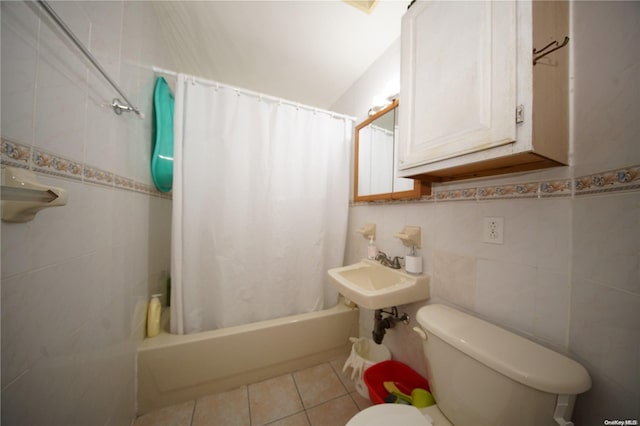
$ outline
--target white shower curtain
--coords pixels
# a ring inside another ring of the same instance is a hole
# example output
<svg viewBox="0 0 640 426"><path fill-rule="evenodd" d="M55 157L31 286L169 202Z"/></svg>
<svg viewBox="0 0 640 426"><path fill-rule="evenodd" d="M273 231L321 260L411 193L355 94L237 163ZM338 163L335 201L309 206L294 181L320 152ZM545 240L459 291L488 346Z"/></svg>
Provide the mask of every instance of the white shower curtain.
<svg viewBox="0 0 640 426"><path fill-rule="evenodd" d="M182 334L248 323L322 309L336 304L337 294L328 281L327 269L342 265L346 238L349 190L350 143L353 122L349 119L183 75L178 75L174 124L174 182L173 187L171 332Z"/></svg>

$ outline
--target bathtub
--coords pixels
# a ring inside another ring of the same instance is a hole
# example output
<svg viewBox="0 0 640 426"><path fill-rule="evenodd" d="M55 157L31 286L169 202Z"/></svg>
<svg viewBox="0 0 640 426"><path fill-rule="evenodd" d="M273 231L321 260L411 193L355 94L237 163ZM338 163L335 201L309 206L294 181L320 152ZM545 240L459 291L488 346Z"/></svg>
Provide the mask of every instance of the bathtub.
<svg viewBox="0 0 640 426"><path fill-rule="evenodd" d="M321 311L297 315L289 317L187 335L173 335L167 332L168 326L157 337L145 339L138 348L137 371L138 414L143 414L156 409L191 400L213 393L238 387L326 362L340 355L348 355L350 348L349 337L358 335L358 310L338 303L335 307Z"/></svg>

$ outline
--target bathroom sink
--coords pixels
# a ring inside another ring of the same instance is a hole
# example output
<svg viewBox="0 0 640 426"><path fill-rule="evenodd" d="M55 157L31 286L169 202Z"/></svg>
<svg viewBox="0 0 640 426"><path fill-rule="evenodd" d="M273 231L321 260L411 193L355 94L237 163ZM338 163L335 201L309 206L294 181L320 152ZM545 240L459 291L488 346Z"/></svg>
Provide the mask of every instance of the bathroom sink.
<svg viewBox="0 0 640 426"><path fill-rule="evenodd" d="M403 270L395 270L368 259L364 259L358 263L342 267L330 269L328 273L335 288L347 298L364 308L371 309L380 309L424 300L429 298L429 277L423 274L419 275L408 274Z"/></svg>

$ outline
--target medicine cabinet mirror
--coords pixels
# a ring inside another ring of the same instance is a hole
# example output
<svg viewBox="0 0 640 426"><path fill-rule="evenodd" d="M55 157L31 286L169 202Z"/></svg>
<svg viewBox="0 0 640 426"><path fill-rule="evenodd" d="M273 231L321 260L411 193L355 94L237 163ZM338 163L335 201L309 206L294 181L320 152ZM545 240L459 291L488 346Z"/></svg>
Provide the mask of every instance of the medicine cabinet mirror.
<svg viewBox="0 0 640 426"><path fill-rule="evenodd" d="M390 105L382 109L359 124L355 127L354 201L374 201L418 198L429 193L430 188L425 186L418 180L398 177L396 164L397 152L397 110L399 102L396 98Z"/></svg>

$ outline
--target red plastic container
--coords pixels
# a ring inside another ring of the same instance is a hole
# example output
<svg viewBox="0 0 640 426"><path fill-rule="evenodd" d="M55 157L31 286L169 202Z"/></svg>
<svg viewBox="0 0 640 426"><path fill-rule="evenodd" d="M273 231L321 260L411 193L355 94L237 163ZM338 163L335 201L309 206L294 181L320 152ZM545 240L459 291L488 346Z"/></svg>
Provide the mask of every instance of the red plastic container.
<svg viewBox="0 0 640 426"><path fill-rule="evenodd" d="M374 404L379 404L384 403L384 399L388 396L389 392L384 388L383 384L386 380L394 382L400 391L410 395L412 390L416 388L421 388L430 391L428 381L408 366L400 362L393 360L388 360L377 363L366 369L363 375L364 381L368 388L370 399Z"/></svg>

